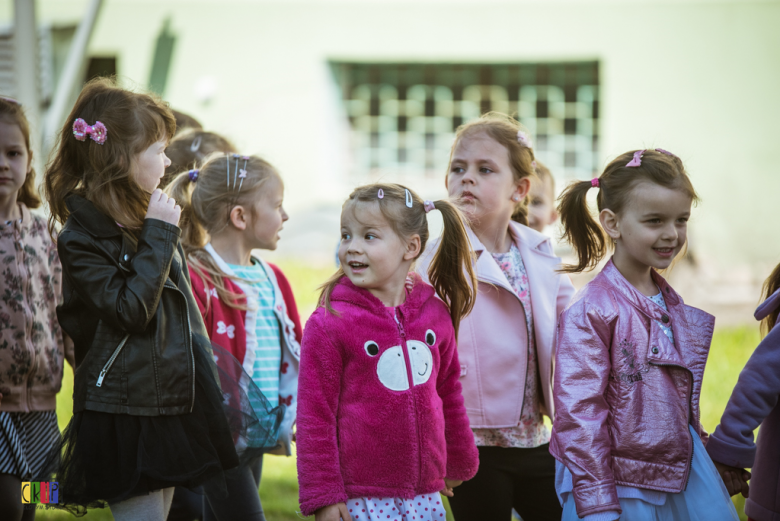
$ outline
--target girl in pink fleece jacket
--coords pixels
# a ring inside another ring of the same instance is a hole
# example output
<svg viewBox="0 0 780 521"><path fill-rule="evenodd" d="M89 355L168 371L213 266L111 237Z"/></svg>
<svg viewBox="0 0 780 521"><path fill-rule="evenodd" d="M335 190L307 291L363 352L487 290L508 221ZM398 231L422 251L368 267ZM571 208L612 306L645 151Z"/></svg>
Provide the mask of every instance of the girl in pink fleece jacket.
<svg viewBox="0 0 780 521"><path fill-rule="evenodd" d="M412 520L445 520L445 513L439 492L452 497L454 488L477 474L478 456L463 402L459 380L460 366L455 342L459 320L472 309L476 284L467 236L460 212L449 201L424 201L408 189L394 184L373 184L356 189L343 206L341 220L340 269L323 287L321 304L306 324L301 353L298 416L298 463L301 510L306 515L315 514L317 521ZM435 208L443 212L444 228L441 244L429 272L432 287L409 271L428 240L427 212Z"/></svg>

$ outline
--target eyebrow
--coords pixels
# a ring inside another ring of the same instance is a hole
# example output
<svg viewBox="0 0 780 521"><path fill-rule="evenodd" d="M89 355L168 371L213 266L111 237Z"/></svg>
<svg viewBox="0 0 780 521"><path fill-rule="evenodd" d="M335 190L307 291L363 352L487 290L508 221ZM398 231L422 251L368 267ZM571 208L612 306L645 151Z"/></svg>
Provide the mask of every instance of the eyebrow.
<svg viewBox="0 0 780 521"><path fill-rule="evenodd" d="M651 213L644 214L640 217L644 219L651 218L662 218L667 217L667 214L657 212L653 212ZM677 217L686 217L690 216L691 212L687 212L683 213Z"/></svg>

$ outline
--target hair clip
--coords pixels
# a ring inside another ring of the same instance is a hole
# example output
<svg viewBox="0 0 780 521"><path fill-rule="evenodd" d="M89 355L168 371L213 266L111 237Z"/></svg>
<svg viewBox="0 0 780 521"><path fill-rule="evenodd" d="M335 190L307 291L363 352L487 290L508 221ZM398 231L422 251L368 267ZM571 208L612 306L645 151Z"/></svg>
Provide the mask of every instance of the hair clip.
<svg viewBox="0 0 780 521"><path fill-rule="evenodd" d="M591 179L591 186L594 187L600 187L600 181L598 177Z"/></svg>
<svg viewBox="0 0 780 521"><path fill-rule="evenodd" d="M226 154L226 163L227 171L226 184L228 191L230 188L230 160L230 154Z"/></svg>
<svg viewBox="0 0 780 521"><path fill-rule="evenodd" d="M88 125L85 120L81 118L77 118L73 124L73 134L76 139L80 141L85 141L88 135L93 141L101 145L104 144L107 138L107 129L102 122L98 121L92 126Z"/></svg>
<svg viewBox="0 0 780 521"><path fill-rule="evenodd" d="M413 199L411 193L408 189L405 189L405 203L408 208L412 208L413 206Z"/></svg>
<svg viewBox="0 0 780 521"><path fill-rule="evenodd" d="M430 211L435 209L435 205L433 201L429 200L425 200L424 203L424 209L426 213L429 213Z"/></svg>
<svg viewBox="0 0 780 521"><path fill-rule="evenodd" d="M197 136L192 142L190 146L190 151L194 153L198 151L201 145L202 140L202 136Z"/></svg>
<svg viewBox="0 0 780 521"><path fill-rule="evenodd" d="M528 134L521 130L518 130L517 137L517 141L523 146L527 148L532 148L532 142Z"/></svg>
<svg viewBox="0 0 780 521"><path fill-rule="evenodd" d="M380 188L378 191L377 195L378 199L383 199L384 197L384 193L383 189Z"/></svg>
<svg viewBox="0 0 780 521"><path fill-rule="evenodd" d="M535 160L531 162L531 164L532 168L536 169L537 167L538 166L536 161Z"/></svg>
<svg viewBox="0 0 780 521"><path fill-rule="evenodd" d="M199 170L197 169L193 169L188 171L190 182L194 182L198 180Z"/></svg>
<svg viewBox="0 0 780 521"><path fill-rule="evenodd" d="M637 167L641 166L641 159L643 155L646 150L637 150L633 155L633 157L631 161L624 166L628 167Z"/></svg>
<svg viewBox="0 0 780 521"><path fill-rule="evenodd" d="M673 157L677 157L676 155L666 150L659 148L655 148L655 151Z"/></svg>

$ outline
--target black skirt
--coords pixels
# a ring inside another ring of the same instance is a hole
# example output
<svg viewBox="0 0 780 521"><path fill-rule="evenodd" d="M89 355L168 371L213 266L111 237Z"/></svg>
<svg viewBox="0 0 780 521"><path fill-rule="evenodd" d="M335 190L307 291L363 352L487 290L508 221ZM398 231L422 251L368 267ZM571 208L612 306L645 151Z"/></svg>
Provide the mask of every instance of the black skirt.
<svg viewBox="0 0 780 521"><path fill-rule="evenodd" d="M59 507L81 515L87 508L100 507L167 487L182 486L192 489L209 481L210 488L227 495L223 471L248 463L275 446L284 410L283 406L272 407L265 399L265 410L251 409L249 396L262 395L234 357L203 337L193 335L193 350L195 357L195 401L191 413L169 416L140 416L106 413L84 410L74 415L50 457L50 465L59 483Z"/></svg>

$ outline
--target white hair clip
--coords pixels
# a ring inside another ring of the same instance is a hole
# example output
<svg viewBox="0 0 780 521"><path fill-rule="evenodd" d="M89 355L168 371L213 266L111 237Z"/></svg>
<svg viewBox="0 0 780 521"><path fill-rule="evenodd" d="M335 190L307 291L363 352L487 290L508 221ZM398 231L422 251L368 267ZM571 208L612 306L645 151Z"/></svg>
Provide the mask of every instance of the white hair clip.
<svg viewBox="0 0 780 521"><path fill-rule="evenodd" d="M411 193L408 189L405 189L405 203L408 208L412 208L413 206L413 199Z"/></svg>

